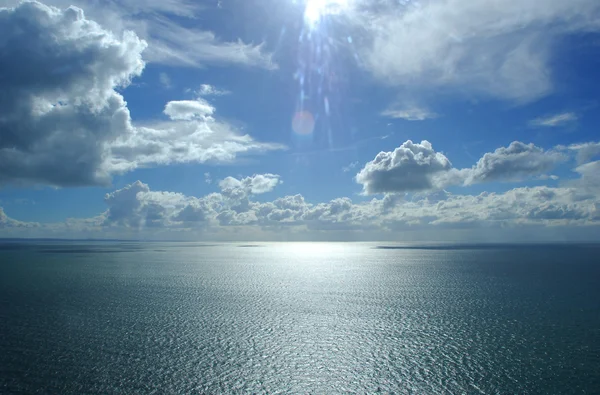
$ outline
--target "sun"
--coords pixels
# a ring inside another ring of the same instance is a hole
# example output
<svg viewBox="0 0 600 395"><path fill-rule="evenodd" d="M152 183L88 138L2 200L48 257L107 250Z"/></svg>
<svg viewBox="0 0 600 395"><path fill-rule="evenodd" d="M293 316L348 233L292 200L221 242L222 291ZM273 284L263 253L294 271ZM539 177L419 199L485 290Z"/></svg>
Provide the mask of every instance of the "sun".
<svg viewBox="0 0 600 395"><path fill-rule="evenodd" d="M309 26L313 27L319 23L324 16L341 13L348 5L349 0L306 0L304 16L306 22Z"/></svg>

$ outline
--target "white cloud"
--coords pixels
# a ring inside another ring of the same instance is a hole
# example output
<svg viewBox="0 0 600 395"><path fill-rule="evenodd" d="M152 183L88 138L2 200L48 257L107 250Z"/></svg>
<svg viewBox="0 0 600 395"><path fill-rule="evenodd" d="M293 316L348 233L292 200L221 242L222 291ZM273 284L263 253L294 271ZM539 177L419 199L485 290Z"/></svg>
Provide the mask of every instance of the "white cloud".
<svg viewBox="0 0 600 395"><path fill-rule="evenodd" d="M207 84L201 84L199 90L195 92L197 95L202 96L221 96L230 94L231 92L224 90L219 89L211 85Z"/></svg>
<svg viewBox="0 0 600 395"><path fill-rule="evenodd" d="M281 183L280 176L275 174L256 174L252 176L243 178L239 180L233 177L227 177L219 182L219 186L225 195L231 195L231 191L240 190L244 192L244 194L260 194L272 191L277 185Z"/></svg>
<svg viewBox="0 0 600 395"><path fill-rule="evenodd" d="M105 199L108 209L96 217L81 219L69 219L63 223L43 224L21 222L8 217L0 208L0 235L10 235L88 237L165 238L184 238L209 240L230 239L349 239L397 239L400 230L404 239L446 240L465 237L473 241L492 236L494 240L520 240L524 238L553 240L569 237L584 239L597 238L598 232L576 230L586 227L600 229L600 200L597 192L600 187L600 161L580 166L576 170L581 176L578 182L566 187L521 187L498 193L483 192L477 195L465 195L442 192L413 194L409 199L397 194L357 203L346 196L315 204L307 202L302 195L284 196L271 201L259 202L252 200L253 195L270 191L281 182L279 176L271 174L256 175L239 179L228 177L220 182L222 192L196 197L165 191L152 191L148 185L138 181L106 195Z"/></svg>
<svg viewBox="0 0 600 395"><path fill-rule="evenodd" d="M600 192L600 161L594 161L581 165L574 169L574 171L580 174L581 178L575 182L577 186L582 187L583 189L596 191L596 193Z"/></svg>
<svg viewBox="0 0 600 395"><path fill-rule="evenodd" d="M62 8L74 5L80 7L93 19L113 32L120 34L124 31L132 30L150 45L144 55L144 59L149 62L177 66L200 67L215 64L234 64L271 70L277 68L277 64L273 61L271 53L265 51L263 44L244 43L240 40L230 42L221 40L211 32L198 28L199 21L206 4L191 0L152 0L141 2L134 0L121 0L117 1L103 0L94 1L82 0L45 0L46 4ZM15 0L0 0L0 6L16 6L19 2ZM189 19L184 24L181 18Z"/></svg>
<svg viewBox="0 0 600 395"><path fill-rule="evenodd" d="M491 153L486 153L469 172L466 180L466 184L471 184L499 180L518 181L528 177L535 176L553 169L557 164L566 160L566 157L560 153L553 151L546 151L532 144L526 144L516 141L511 143L508 147L502 147L497 149Z"/></svg>
<svg viewBox="0 0 600 395"><path fill-rule="evenodd" d="M558 146L557 149L564 151L570 151L576 153L576 158L578 163L581 164L588 162L592 159L600 155L600 142L588 142L582 143L572 144L568 146Z"/></svg>
<svg viewBox="0 0 600 395"><path fill-rule="evenodd" d="M0 97L0 183L24 183L62 186L109 185L113 174L132 170L137 167L161 164L195 162L231 162L240 154L258 153L285 147L278 144L261 143L246 135L241 135L230 125L212 118L215 108L202 99L191 101L170 101L164 111L172 121L157 122L143 126L133 125L126 103L117 89L127 86L143 69L142 53L147 44L130 31L116 36L85 17L82 10L74 7L63 10L46 6L36 2L28 2L13 8L0 8L0 62L3 66L0 77L3 93Z"/></svg>
<svg viewBox="0 0 600 395"><path fill-rule="evenodd" d="M30 222L26 222L18 221L8 217L5 213L2 207L0 207L0 229L28 228L36 228L40 227L40 223Z"/></svg>
<svg viewBox="0 0 600 395"><path fill-rule="evenodd" d="M572 112L566 112L562 113L540 117L534 119L529 122L529 125L535 127L555 127L564 126L565 124L569 124L578 120L578 116Z"/></svg>
<svg viewBox="0 0 600 395"><path fill-rule="evenodd" d="M438 216L431 224L438 225L444 224L448 225L467 222L473 225L487 226L505 224L521 225L528 224L542 224L550 226L563 225L573 222L583 223L593 220L592 216L595 200L582 200L578 195L576 190L568 188L558 188L538 187L532 188L526 187L513 189L499 194L486 192L476 196L460 195L455 195L448 199L435 205L436 212L431 212L433 207L426 207L425 215L429 214Z"/></svg>
<svg viewBox="0 0 600 395"><path fill-rule="evenodd" d="M567 2L560 0L549 0L542 4L537 0L432 0L424 2L379 2L375 4L361 0L352 20L369 35L360 47L364 66L383 82L402 86L407 89L428 87L433 88L452 88L462 92L477 93L489 96L521 102L531 101L548 94L553 88L550 63L554 47L562 35L599 29L600 4L595 0L578 0Z"/></svg>
<svg viewBox="0 0 600 395"><path fill-rule="evenodd" d="M286 149L282 144L258 142L248 135L242 135L229 124L215 120L211 116L189 120L158 122L136 127L132 134L118 139L110 146L111 156L107 168L113 173L120 173L132 170L138 167L142 167L180 163L230 163L236 160L240 155L258 154L270 151ZM174 111L175 117L186 117L186 105L181 108L175 107L182 112ZM194 111L201 111L193 106L187 110Z"/></svg>
<svg viewBox="0 0 600 395"><path fill-rule="evenodd" d="M436 118L437 114L431 111L426 108L417 106L398 106L396 105L382 112L381 115L387 117L397 119L402 119L410 121L422 121L427 119Z"/></svg>
<svg viewBox="0 0 600 395"><path fill-rule="evenodd" d="M363 192L367 194L409 192L425 191L453 185L466 185L494 181L520 181L527 178L538 176L545 173L567 159L562 153L552 150L547 151L532 144L526 144L517 141L513 142L507 147L498 148L493 152L484 154L472 168L455 169L445 155L435 151L429 141L424 141L418 144L408 140L392 152L380 152L373 161L368 162L356 176L356 181L363 186Z"/></svg>
<svg viewBox="0 0 600 395"><path fill-rule="evenodd" d="M307 203L302 195L287 196L260 203L246 198L242 206L239 198L225 193L213 193L199 198L172 192L154 191L140 181L106 195L107 211L96 217L85 219L69 219L65 223L53 224L23 223L7 217L0 209L0 228L4 235L33 230L38 235L58 234L79 237L84 234L90 237L118 237L201 238L207 240L230 238L241 240L248 238L278 239L283 235L292 239L329 239L340 232L348 239L397 239L398 231L413 232L423 231L422 240L447 239L456 230L470 230L469 240L480 237L483 229L494 229L493 236L501 234L504 240L522 240L523 232L533 226L539 231L539 238L545 238L543 228L560 228L559 236L571 234L578 227L593 226L596 230L600 224L600 201L597 196L575 188L526 187L513 189L502 193L482 193L478 195L456 195L448 193L416 196L412 200L397 199L393 205L386 205L385 198L355 204L347 196L316 204ZM590 239L590 232L584 232L579 236ZM403 237L411 238L410 233L402 233ZM501 229L510 230L502 234Z"/></svg>
<svg viewBox="0 0 600 395"><path fill-rule="evenodd" d="M543 175L538 176L537 179L542 180L551 180L555 181L560 179L560 177L555 175L541 174Z"/></svg>
<svg viewBox="0 0 600 395"><path fill-rule="evenodd" d="M342 167L342 170L344 173L349 172L355 169L359 164L359 162L357 161L353 161L355 162L352 162L346 166Z"/></svg>
<svg viewBox="0 0 600 395"><path fill-rule="evenodd" d="M130 27L149 42L149 46L146 56L149 62L153 62L176 66L203 67L207 65L232 64L274 70L279 67L274 61L271 53L266 52L263 43L257 45L253 44L247 44L239 40L232 42L225 42L218 39L213 32L187 27L167 18L156 16L150 19L142 21L128 20Z"/></svg>
<svg viewBox="0 0 600 395"><path fill-rule="evenodd" d="M365 193L370 194L389 192L403 192L427 190L435 187L434 175L451 169L452 164L443 154L434 151L431 143L425 140L418 144L409 140L391 152L380 152L373 161L368 162L356 176L356 181L362 185Z"/></svg>
<svg viewBox="0 0 600 395"><path fill-rule="evenodd" d="M215 109L214 107L204 100L199 98L200 99L192 100L172 101L168 102L163 112L173 120L192 120L198 118L203 118L210 116L214 113Z"/></svg>
<svg viewBox="0 0 600 395"><path fill-rule="evenodd" d="M138 181L121 189L106 195L105 200L109 208L104 214L104 226L117 226L135 229L160 228L202 227L207 226L215 215L215 208L219 206L220 196L210 195L199 199L172 192L154 192L144 183Z"/></svg>

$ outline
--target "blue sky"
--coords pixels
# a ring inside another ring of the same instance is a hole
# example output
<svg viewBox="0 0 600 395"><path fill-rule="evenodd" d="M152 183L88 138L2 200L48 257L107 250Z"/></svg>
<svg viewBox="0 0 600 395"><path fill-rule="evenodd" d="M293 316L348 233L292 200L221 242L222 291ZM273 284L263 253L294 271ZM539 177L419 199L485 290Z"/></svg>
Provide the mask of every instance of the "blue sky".
<svg viewBox="0 0 600 395"><path fill-rule="evenodd" d="M148 1L142 6L131 0L20 2L0 0L0 64L5 72L0 82L5 94L0 100L0 237L111 237L203 240L263 239L268 240L461 240L465 239L512 240L526 235L535 240L597 239L600 216L600 121L598 95L600 81L600 5L596 1L472 0L389 1L379 0Z"/></svg>

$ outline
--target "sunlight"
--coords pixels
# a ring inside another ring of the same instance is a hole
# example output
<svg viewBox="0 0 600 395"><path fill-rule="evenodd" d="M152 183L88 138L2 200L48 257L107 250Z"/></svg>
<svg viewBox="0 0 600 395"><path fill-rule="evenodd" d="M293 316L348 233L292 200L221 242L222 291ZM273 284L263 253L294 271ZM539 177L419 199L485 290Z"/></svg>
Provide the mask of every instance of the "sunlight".
<svg viewBox="0 0 600 395"><path fill-rule="evenodd" d="M324 16L329 15L338 14L346 8L347 8L349 0L307 0L306 3L304 16L306 23L313 28Z"/></svg>

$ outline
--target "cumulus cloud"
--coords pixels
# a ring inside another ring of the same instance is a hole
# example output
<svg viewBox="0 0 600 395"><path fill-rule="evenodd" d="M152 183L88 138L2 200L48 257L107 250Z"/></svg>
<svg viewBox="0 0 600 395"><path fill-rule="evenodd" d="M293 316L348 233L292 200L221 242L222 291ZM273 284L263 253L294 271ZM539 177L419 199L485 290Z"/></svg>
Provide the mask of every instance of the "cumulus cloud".
<svg viewBox="0 0 600 395"><path fill-rule="evenodd" d="M107 222L128 226L139 227L142 221L141 215L139 213L142 204L136 195L141 192L149 192L150 190L147 184L138 181L121 189L106 195L104 199L109 208L106 214Z"/></svg>
<svg viewBox="0 0 600 395"><path fill-rule="evenodd" d="M594 200L581 200L576 191L568 188L525 187L523 188L516 188L500 194L486 192L476 196L466 195L454 195L445 201L439 202L435 205L435 213L432 207L424 206L425 215L435 215L436 219L430 224L450 226L467 223L471 225L488 226L507 224L517 225L522 224L566 225L571 222L584 222L592 220L591 214L594 204Z"/></svg>
<svg viewBox="0 0 600 395"><path fill-rule="evenodd" d="M207 225L215 214L215 208L219 206L219 200L220 196L210 195L200 199L173 192L157 192L151 191L147 184L138 181L121 189L106 195L105 199L108 209L104 214L104 226L118 226L135 229L156 228L180 228L184 226L202 227Z"/></svg>
<svg viewBox="0 0 600 395"><path fill-rule="evenodd" d="M271 191L280 181L279 175L270 174L259 174L239 179L228 177L220 182L221 193L215 193L199 198L187 196L179 193L160 191L151 191L148 185L138 181L114 192L106 195L105 199L108 209L103 215L105 219L103 225L111 227L119 227L131 229L180 229L184 228L205 229L212 225L231 226L249 225L258 222L258 216L263 217L267 215L267 211L259 209L260 203L250 202L250 196ZM276 203L274 207L282 207Z"/></svg>
<svg viewBox="0 0 600 395"><path fill-rule="evenodd" d="M434 0L425 2L357 2L354 19L369 36L360 47L365 67L383 82L415 88L430 87L434 88L447 87L520 102L531 101L548 94L553 88L552 74L550 64L554 46L561 36L578 32L597 31L600 27L597 21L600 14L600 4L594 0L579 0L568 2L558 0L546 1L541 7L538 0L509 0L500 2L493 0Z"/></svg>
<svg viewBox="0 0 600 395"><path fill-rule="evenodd" d="M403 192L427 190L436 187L434 176L441 172L447 171L452 168L452 164L443 154L434 151L431 143L425 140L420 143L414 143L409 140L391 152L380 152L373 161L368 162L356 176L356 181L363 186L363 191L368 194L391 192Z"/></svg>
<svg viewBox="0 0 600 395"><path fill-rule="evenodd" d="M552 169L559 163L567 159L560 153L553 151L547 151L532 144L526 144L516 141L511 143L508 147L502 147L497 149L491 153L486 153L468 173L466 180L466 184L503 180L514 181L544 173Z"/></svg>
<svg viewBox="0 0 600 395"><path fill-rule="evenodd" d="M215 109L214 107L204 100L199 98L195 100L169 101L166 105L164 112L167 115L173 120L192 120L198 118L203 118L210 116L214 113Z"/></svg>
<svg viewBox="0 0 600 395"><path fill-rule="evenodd" d="M114 90L117 86L125 86L145 68L140 54L147 45L130 31L118 37L85 18L82 10L73 7L63 10L48 7L36 2L27 2L13 8L0 8L0 62L2 70L0 81L3 90L0 100L0 181L25 181L64 185L105 184L111 179L105 163L110 154L109 143L117 137L132 132L129 113L122 96Z"/></svg>
<svg viewBox="0 0 600 395"><path fill-rule="evenodd" d="M528 125L535 127L554 127L563 126L569 124L578 120L578 116L572 112L567 112L563 113L555 114L536 118L530 121Z"/></svg>
<svg viewBox="0 0 600 395"><path fill-rule="evenodd" d="M34 2L25 2L14 8L0 8L0 64L2 68L0 83L3 89L0 98L0 183L33 183L59 186L108 185L113 174L132 170L140 166L188 162L230 162L240 154L255 153L285 148L277 144L260 143L247 135L241 135L229 124L213 119L214 107L203 100L168 102L164 111L172 120L139 126L133 125L126 103L117 89L127 86L145 67L141 56L147 44L128 30L118 37L86 18L82 10L74 7L62 10Z"/></svg>
<svg viewBox="0 0 600 395"><path fill-rule="evenodd" d="M511 143L508 147L501 147L490 153L486 153L472 168L457 169L452 167L451 163L445 155L435 151L430 143L426 141L416 144L409 140L392 152L380 152L373 161L368 162L356 176L356 181L363 186L363 192L367 194L413 192L441 189L447 186L456 185L466 185L494 181L518 181L543 174L552 169L558 164L566 160L566 156L559 152L552 150L548 151L534 145L516 141Z"/></svg>
<svg viewBox="0 0 600 395"><path fill-rule="evenodd" d="M600 201L597 194L579 186L565 187L521 187L498 193L483 192L477 195L465 195L442 192L413 194L412 198L404 199L399 195L387 195L382 199L354 202L346 196L315 204L308 203L301 194L281 197L271 201L259 202L252 200L252 188L258 188L256 192L266 191L273 186L273 176L224 179L222 193L213 193L200 197L187 196L180 193L161 191L152 191L148 185L138 181L106 195L105 199L108 209L97 217L81 219L69 219L63 223L53 224L24 223L10 218L0 209L0 228L5 236L35 231L37 235L58 235L108 237L115 235L122 237L201 238L205 240L228 238L240 239L253 238L278 239L283 235L290 238L327 239L341 233L345 238L361 239L397 237L398 231L423 232L424 237L430 241L433 234L447 238L449 230L470 230L472 236L480 235L482 229L493 229L496 237L500 229L511 229L505 236L518 234L519 229L529 229L534 225L538 231L549 228L574 229L587 226L600 227ZM597 161L577 169L588 184L600 173Z"/></svg>

